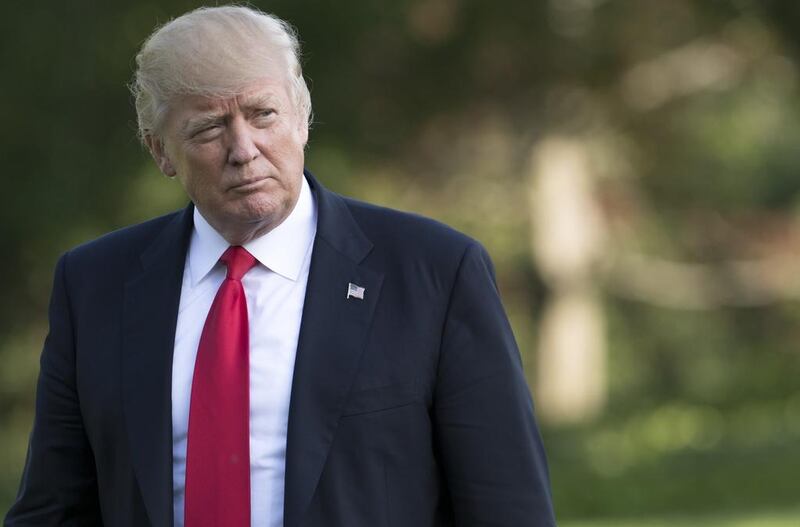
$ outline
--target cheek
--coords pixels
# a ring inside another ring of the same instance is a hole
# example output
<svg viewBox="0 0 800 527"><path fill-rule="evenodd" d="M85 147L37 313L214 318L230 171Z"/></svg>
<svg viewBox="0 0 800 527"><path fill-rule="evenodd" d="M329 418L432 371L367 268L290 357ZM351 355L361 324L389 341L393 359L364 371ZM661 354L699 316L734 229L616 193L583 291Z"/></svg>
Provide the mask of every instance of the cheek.
<svg viewBox="0 0 800 527"><path fill-rule="evenodd" d="M218 192L219 177L215 177L215 173L206 164L193 162L189 161L182 166L182 173L179 173L179 178L186 192L193 201L208 201L214 197Z"/></svg>
<svg viewBox="0 0 800 527"><path fill-rule="evenodd" d="M305 146L308 140L308 128L307 126L303 126L298 130L297 134L297 138L301 146L301 148L305 148Z"/></svg>
<svg viewBox="0 0 800 527"><path fill-rule="evenodd" d="M206 187L212 186L215 180L218 180L225 163L221 164L219 153L212 151L201 151L195 153L191 156L187 156L186 164L187 174L193 181L194 186Z"/></svg>
<svg viewBox="0 0 800 527"><path fill-rule="evenodd" d="M304 142L302 132L292 123L282 123L280 127L266 132L260 139L261 149L272 162L277 166L294 167L299 164L302 165L304 156Z"/></svg>

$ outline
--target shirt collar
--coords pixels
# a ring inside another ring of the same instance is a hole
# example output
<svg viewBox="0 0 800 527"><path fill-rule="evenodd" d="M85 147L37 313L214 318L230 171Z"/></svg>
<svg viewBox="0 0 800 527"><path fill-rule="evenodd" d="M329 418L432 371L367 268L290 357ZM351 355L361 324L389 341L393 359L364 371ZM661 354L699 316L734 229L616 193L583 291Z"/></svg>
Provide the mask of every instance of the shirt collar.
<svg viewBox="0 0 800 527"><path fill-rule="evenodd" d="M274 272L292 281L297 281L306 256L315 236L317 221L317 211L311 191L305 177L301 176L302 180L299 198L294 208L285 220L269 232L243 245L260 263ZM229 246L228 242L208 223L195 206L194 211L194 225L188 257L190 278L192 286L196 286L215 266L224 252Z"/></svg>

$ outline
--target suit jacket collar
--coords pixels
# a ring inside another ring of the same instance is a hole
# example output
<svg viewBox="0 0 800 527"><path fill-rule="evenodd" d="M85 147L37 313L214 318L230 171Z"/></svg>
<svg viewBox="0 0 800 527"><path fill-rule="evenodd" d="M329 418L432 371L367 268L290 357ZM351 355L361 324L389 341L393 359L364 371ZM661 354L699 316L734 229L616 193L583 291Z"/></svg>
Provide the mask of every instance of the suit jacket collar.
<svg viewBox="0 0 800 527"><path fill-rule="evenodd" d="M326 189L306 170L304 174L313 192L317 203L318 215L317 237L322 239L334 249L355 263L360 263L372 249L373 245L355 221L342 197Z"/></svg>
<svg viewBox="0 0 800 527"><path fill-rule="evenodd" d="M362 265L373 246L354 220L343 198L326 190L309 172L304 173L316 198L318 219L296 356L288 422L284 506L284 526L296 527L310 504L335 433L344 403L358 368L383 280L383 275ZM122 361L123 410L133 466L152 525L173 525L171 388L172 356L183 272L192 226L192 204L175 215L144 253L126 281L123 306ZM347 298L349 283L364 288L364 299Z"/></svg>

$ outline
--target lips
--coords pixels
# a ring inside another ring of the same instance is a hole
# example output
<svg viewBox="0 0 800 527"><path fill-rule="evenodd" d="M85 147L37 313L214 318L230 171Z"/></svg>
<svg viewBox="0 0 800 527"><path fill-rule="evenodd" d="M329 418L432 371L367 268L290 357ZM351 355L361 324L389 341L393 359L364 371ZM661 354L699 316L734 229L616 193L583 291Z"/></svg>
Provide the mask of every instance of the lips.
<svg viewBox="0 0 800 527"><path fill-rule="evenodd" d="M240 182L230 186L229 190L240 192L244 192L256 189L264 183L269 177L263 177L261 178Z"/></svg>

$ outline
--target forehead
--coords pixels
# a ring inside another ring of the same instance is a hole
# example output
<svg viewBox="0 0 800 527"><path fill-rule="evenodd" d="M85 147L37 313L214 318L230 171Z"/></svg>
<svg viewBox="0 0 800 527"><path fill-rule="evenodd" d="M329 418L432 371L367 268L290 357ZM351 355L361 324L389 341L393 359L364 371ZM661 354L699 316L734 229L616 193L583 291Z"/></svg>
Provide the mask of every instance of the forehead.
<svg viewBox="0 0 800 527"><path fill-rule="evenodd" d="M176 97L171 106L179 113L189 112L194 113L215 112L231 110L237 107L241 108L267 105L286 105L289 101L288 94L285 83L271 80L265 80L249 86L232 95L213 96L201 95L183 95Z"/></svg>

